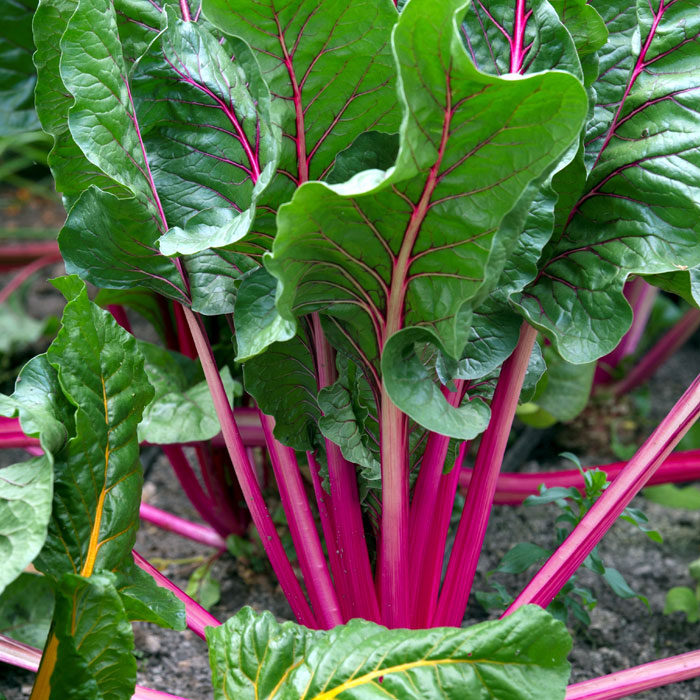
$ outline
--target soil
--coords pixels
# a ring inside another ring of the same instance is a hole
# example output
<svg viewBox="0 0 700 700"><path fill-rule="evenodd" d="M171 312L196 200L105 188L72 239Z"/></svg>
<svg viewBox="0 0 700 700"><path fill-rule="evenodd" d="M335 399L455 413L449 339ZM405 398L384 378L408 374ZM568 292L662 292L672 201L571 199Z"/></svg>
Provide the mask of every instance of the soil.
<svg viewBox="0 0 700 700"><path fill-rule="evenodd" d="M617 568L637 592L649 598L649 610L638 600L620 600L601 581L584 571L578 581L593 590L598 600L589 628L571 627L575 645L570 657L574 682L699 648L700 624L688 624L680 612L669 617L662 614L666 591L676 585L692 585L687 565L700 556L700 511L674 510L652 504L639 497L633 505L643 509L664 538L663 544L655 544L627 523L617 523L603 540L599 550L606 565ZM137 622L135 626L139 684L195 700L209 700L213 698L205 643L189 631L173 632ZM291 611L269 571L255 574L247 564L224 554L213 563L212 572L221 585L221 600L211 611L222 622L246 604L260 610L270 610L281 620L291 619ZM558 511L550 506L519 508L495 506L479 567L474 590L488 590L486 575L514 543L512 533L518 533L518 541L529 541L549 548L553 543L553 523ZM586 417L577 423L550 431L527 461L509 458L509 469L532 471L561 465L553 456L575 444L584 466L616 460L614 455L605 452L605 441L594 440ZM145 524L138 535L137 551L161 567L168 576L183 589L197 563L212 555L212 550ZM700 336L696 338L659 371L650 383L651 417L658 421L693 379L700 366ZM192 520L200 520L184 496L164 459L158 459L151 469L144 490L144 500ZM0 669L0 691L10 700L29 697L33 674L3 665ZM688 700L700 697L700 678L636 695L641 700ZM475 602L470 603L464 625L483 621L489 617ZM30 309L45 306L49 295L38 285L30 296ZM0 453L0 466L22 459L15 450ZM514 593L526 580L512 577L500 579ZM650 426L636 425L638 435L648 435Z"/></svg>

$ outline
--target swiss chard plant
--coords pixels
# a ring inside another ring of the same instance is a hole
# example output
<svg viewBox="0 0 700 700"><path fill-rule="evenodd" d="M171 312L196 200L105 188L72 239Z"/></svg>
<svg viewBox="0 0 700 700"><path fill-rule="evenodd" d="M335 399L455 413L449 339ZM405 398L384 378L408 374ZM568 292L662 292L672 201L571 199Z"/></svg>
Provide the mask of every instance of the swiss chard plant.
<svg viewBox="0 0 700 700"><path fill-rule="evenodd" d="M55 143L48 160L69 214L58 242L69 275L55 283L67 300L61 330L47 352L28 362L0 409L37 455L2 471L0 506L4 559L0 587L10 586L32 562L53 591L55 606L43 652L5 639L1 658L38 671L31 699L163 697L136 684L131 619L193 630L208 640L215 698L364 698L611 698L700 674L700 652L567 687L569 639L563 624L544 612L641 488L673 463L660 467L700 413L700 376L497 621L461 629L492 505L504 488L500 469L515 412L559 361L584 366L614 351L633 321L624 283L642 278L680 293L692 304L700 298L700 16L698 0L410 0L395 7L390 0L202 0L39 0L33 16L37 114ZM142 482L138 443L161 444L194 504L214 529L190 527L142 508L143 515L219 547L225 535L242 533L250 517L297 621L284 623L246 609L222 625L133 551ZM297 561L289 557L263 493L261 446L283 506ZM152 319L166 347L137 340L129 333L128 307ZM10 53L8 91L26 86L26 51ZM457 489L468 484L466 500L449 552L448 531ZM194 471L182 446L194 444L203 480ZM90 302L85 282L100 289L97 303ZM475 446L473 468L466 468L469 443Z"/></svg>

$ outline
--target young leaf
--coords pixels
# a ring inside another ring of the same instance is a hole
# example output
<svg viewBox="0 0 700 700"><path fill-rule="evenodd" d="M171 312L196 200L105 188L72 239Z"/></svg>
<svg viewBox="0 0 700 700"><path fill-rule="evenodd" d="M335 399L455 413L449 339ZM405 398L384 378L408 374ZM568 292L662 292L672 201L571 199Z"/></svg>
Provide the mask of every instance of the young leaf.
<svg viewBox="0 0 700 700"><path fill-rule="evenodd" d="M700 621L700 613L698 600L694 591L687 587L674 587L667 592L663 613L667 615L680 611L685 613L687 621L692 623Z"/></svg>
<svg viewBox="0 0 700 700"><path fill-rule="evenodd" d="M42 648L46 642L53 613L54 603L54 594L48 577L27 573L23 573L4 590L0 598L0 633L18 641L35 647Z"/></svg>
<svg viewBox="0 0 700 700"><path fill-rule="evenodd" d="M597 105L586 138L586 166L591 170L584 190L570 213L563 235L551 249L536 281L517 299L521 309L531 322L549 334L566 360L578 363L588 362L613 350L631 323L631 308L622 295L624 280L632 273L655 274L700 265L700 250L696 243L700 231L696 169L698 165L700 72L697 68L700 45L691 39L700 32L700 17L696 3L665 2L639 3L628 0L620 4L591 2L604 18L611 36L601 55L601 80L596 83Z"/></svg>

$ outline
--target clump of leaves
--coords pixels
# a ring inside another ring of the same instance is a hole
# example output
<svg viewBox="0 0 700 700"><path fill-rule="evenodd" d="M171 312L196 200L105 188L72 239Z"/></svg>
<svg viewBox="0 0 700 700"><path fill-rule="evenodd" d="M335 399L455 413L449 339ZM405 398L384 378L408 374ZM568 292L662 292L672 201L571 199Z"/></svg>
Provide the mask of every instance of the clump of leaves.
<svg viewBox="0 0 700 700"><path fill-rule="evenodd" d="M575 488L541 486L539 495L528 497L523 503L528 506L553 504L561 511L555 521L555 542L552 548L543 547L530 542L519 543L510 549L495 569L488 574L489 578L496 574L521 574L549 558L557 547L562 544L572 530L576 527L610 483L606 473L599 469L584 470L577 456L566 452L559 455L573 462L583 476L585 485L583 493ZM565 623L571 617L587 627L591 622L589 613L596 607L597 599L591 590L576 584L576 576L572 577L546 609L555 617ZM617 569L605 565L596 547L583 562L583 566L603 578L617 596L624 599L637 598L648 606L648 598L635 592ZM506 608L514 599L504 585L497 580L491 580L492 591L476 593L477 600L486 610ZM645 514L637 508L626 508L619 518L631 523L648 536L653 542L662 542L662 536L651 527Z"/></svg>

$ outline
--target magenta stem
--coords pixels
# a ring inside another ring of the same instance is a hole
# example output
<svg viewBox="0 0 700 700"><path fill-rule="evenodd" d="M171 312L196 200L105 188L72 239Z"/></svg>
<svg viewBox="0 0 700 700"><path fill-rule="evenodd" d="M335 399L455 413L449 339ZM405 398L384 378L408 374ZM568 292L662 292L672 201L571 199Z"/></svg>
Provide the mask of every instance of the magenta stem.
<svg viewBox="0 0 700 700"><path fill-rule="evenodd" d="M498 478L494 503L501 505L520 505L529 495L538 495L540 485L550 488L554 487L575 488L583 493L585 489L584 479L578 469L547 472L521 473L501 473ZM700 479L700 450L672 453L650 478L646 486L691 481ZM629 462L617 462L609 464L587 467L586 470L598 469L604 471L612 481ZM459 487L467 488L473 476L473 469L463 468L459 475Z"/></svg>
<svg viewBox="0 0 700 700"><path fill-rule="evenodd" d="M50 259L54 262L59 262L62 258L56 240L52 241L5 245L0 247L0 272L5 272L25 266L29 263L33 262L40 258Z"/></svg>
<svg viewBox="0 0 700 700"><path fill-rule="evenodd" d="M359 617L379 623L379 609L366 542L356 477L355 466L344 458L339 447L330 440L325 440L331 495L331 504L336 532L335 538L341 570L346 580L345 584L336 585L342 599L346 593L351 597L340 605L350 607L352 617ZM318 315L314 313L312 320L318 386L319 390L331 385L336 380L335 358L333 350L324 335Z"/></svg>
<svg viewBox="0 0 700 700"><path fill-rule="evenodd" d="M437 496L434 509L434 515L426 522L430 522L431 540L424 556L422 568L417 569L418 587L415 601L412 605L412 628L429 628L436 609L442 573L448 532L462 466L469 444L465 442L460 445L453 469L447 474L440 474Z"/></svg>
<svg viewBox="0 0 700 700"><path fill-rule="evenodd" d="M0 304L5 303L11 294L15 291L34 274L44 267L58 260L53 252L45 255L24 266L5 286L0 292Z"/></svg>
<svg viewBox="0 0 700 700"><path fill-rule="evenodd" d="M106 308L114 318L117 323L129 333L133 334L131 325L123 305L111 304Z"/></svg>
<svg viewBox="0 0 700 700"><path fill-rule="evenodd" d="M649 379L663 363L667 361L690 337L700 326L700 309L693 308L688 310L678 322L649 350L635 367L619 382L612 386L612 391L615 396L621 396L629 392Z"/></svg>
<svg viewBox="0 0 700 700"><path fill-rule="evenodd" d="M352 609L350 604L353 594L349 587L349 582L343 571L338 545L336 541L336 527L334 522L330 495L323 488L322 481L320 475L320 466L312 452L307 452L307 458L324 539L326 546L331 571L338 595L343 624L352 618Z"/></svg>
<svg viewBox="0 0 700 700"><path fill-rule="evenodd" d="M633 310L633 318L631 326L618 345L613 351L598 361L594 380L594 384L609 382L612 377L612 372L624 358L634 353L637 348L645 330L659 290L638 277L625 285L624 293Z"/></svg>
<svg viewBox="0 0 700 700"><path fill-rule="evenodd" d="M431 431L428 437L426 447L421 461L419 473L414 489L409 516L409 550L411 562L411 568L420 574L412 578L411 593L411 609L412 619L425 613L425 601L419 595L423 580L434 578L434 572L426 570L425 561L427 552L434 548L434 528L425 528L425 523L432 521L436 513L441 513L435 507L443 474L442 473L450 441L449 437ZM454 393L443 387L443 393L448 403L453 407L459 406L464 382L458 380ZM441 561L438 581L442 569Z"/></svg>
<svg viewBox="0 0 700 700"><path fill-rule="evenodd" d="M612 482L562 544L547 561L504 614L508 615L523 605L531 603L546 607L571 577L638 492L647 484L650 478L663 462L700 414L700 374L661 423L625 467Z"/></svg>
<svg viewBox="0 0 700 700"><path fill-rule="evenodd" d="M181 445L162 445L161 448L168 459L182 487L193 506L202 519L214 528L222 537L226 537L233 532L228 523L221 519L212 502L204 490L192 467Z"/></svg>
<svg viewBox="0 0 700 700"><path fill-rule="evenodd" d="M565 700L615 700L650 689L693 678L700 675L700 649L680 655L648 663L590 680L581 682L568 686Z"/></svg>
<svg viewBox="0 0 700 700"><path fill-rule="evenodd" d="M316 617L323 629L330 629L343 623L338 600L331 580L314 520L304 486L294 450L281 444L273 435L274 419L260 412L260 417L281 499L299 562Z"/></svg>
<svg viewBox="0 0 700 700"><path fill-rule="evenodd" d="M187 321L184 314L183 308L179 303L173 302L173 307L175 319L179 352L191 359L197 358L197 351L190 332Z"/></svg>
<svg viewBox="0 0 700 700"><path fill-rule="evenodd" d="M38 670L41 659L42 652L38 649L16 641L0 633L0 662L34 672ZM131 700L187 700L184 698L137 685Z"/></svg>
<svg viewBox="0 0 700 700"><path fill-rule="evenodd" d="M172 532L190 540L218 549L226 549L225 541L213 528L190 521L162 510L146 503L141 503L140 510L140 519L167 531Z"/></svg>
<svg viewBox="0 0 700 700"><path fill-rule="evenodd" d="M433 626L459 626L465 613L494 498L498 476L533 346L538 332L527 323L523 322L518 343L515 350L502 367L491 406L492 415L488 427L482 437L477 454L472 481L469 488L435 615L432 622Z"/></svg>
<svg viewBox="0 0 700 700"><path fill-rule="evenodd" d="M184 314L197 350L214 403L228 451L245 500L266 552L284 593L299 623L311 628L318 628L317 622L310 608L288 558L266 505L252 465L242 440L208 339L200 318L187 308L183 307Z"/></svg>
<svg viewBox="0 0 700 700"><path fill-rule="evenodd" d="M189 596L159 571L143 557L133 549L132 553L137 566L152 576L158 585L169 590L180 600L184 603L186 611L187 626L202 639L206 640L205 628L211 626L220 626L221 622L219 621L198 603Z"/></svg>

